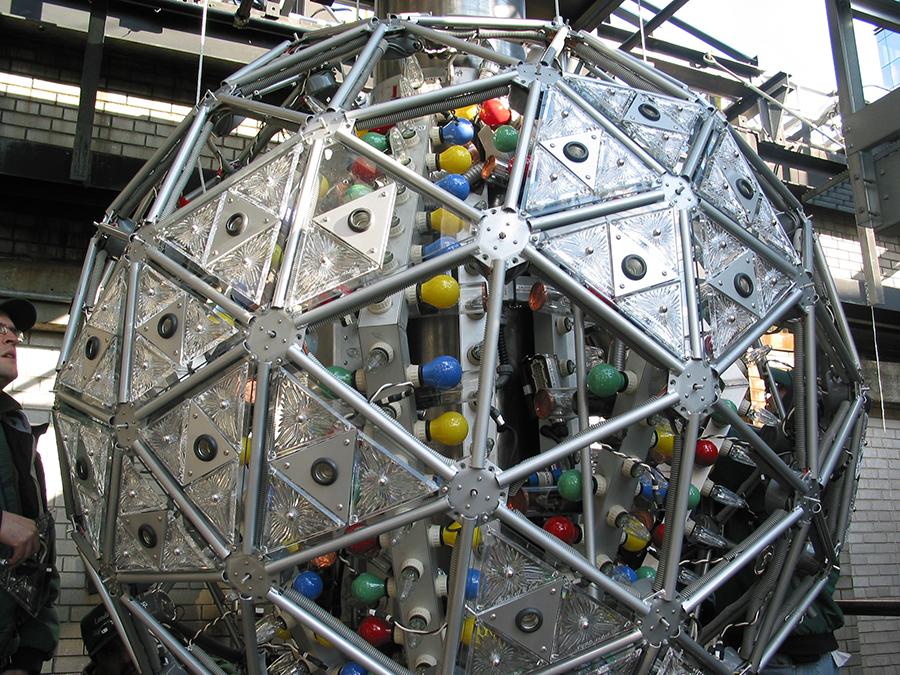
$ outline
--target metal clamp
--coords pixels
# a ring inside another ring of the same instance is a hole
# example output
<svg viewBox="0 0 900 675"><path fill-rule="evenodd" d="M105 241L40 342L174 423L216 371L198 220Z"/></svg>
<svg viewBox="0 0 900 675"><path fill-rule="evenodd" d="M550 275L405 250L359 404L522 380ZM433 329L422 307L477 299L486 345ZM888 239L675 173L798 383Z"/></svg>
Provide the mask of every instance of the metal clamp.
<svg viewBox="0 0 900 675"><path fill-rule="evenodd" d="M705 414L719 397L718 378L714 373L710 364L704 360L694 359L687 363L683 373L676 375L671 373L667 390L671 393L679 393L679 402L674 407L681 414L685 416L696 413Z"/></svg>
<svg viewBox="0 0 900 675"><path fill-rule="evenodd" d="M285 360L288 350L303 335L294 326L291 317L284 310L273 309L253 318L245 345L255 358L262 361L269 361L280 364Z"/></svg>
<svg viewBox="0 0 900 675"><path fill-rule="evenodd" d="M526 220L520 216L518 212L501 208L492 208L485 213L477 227L477 239L479 246L479 253L476 257L485 262L496 260L509 260L509 267L521 263L520 253L529 242L530 231Z"/></svg>
<svg viewBox="0 0 900 675"><path fill-rule="evenodd" d="M454 516L458 518L478 519L482 522L487 522L500 505L506 502L507 489L500 486L497 480L497 470L495 465L488 463L485 468L479 469L469 466L465 460L457 464L458 472L441 491L446 494Z"/></svg>
<svg viewBox="0 0 900 675"><path fill-rule="evenodd" d="M661 595L652 600L650 612L644 617L635 622L649 644L654 647L660 647L664 643L676 637L681 631L683 609L680 601L665 599Z"/></svg>
<svg viewBox="0 0 900 675"><path fill-rule="evenodd" d="M265 601L269 590L277 580L271 575L266 572L264 562L255 556L245 554L235 551L230 554L226 560L225 578L243 597L260 601Z"/></svg>

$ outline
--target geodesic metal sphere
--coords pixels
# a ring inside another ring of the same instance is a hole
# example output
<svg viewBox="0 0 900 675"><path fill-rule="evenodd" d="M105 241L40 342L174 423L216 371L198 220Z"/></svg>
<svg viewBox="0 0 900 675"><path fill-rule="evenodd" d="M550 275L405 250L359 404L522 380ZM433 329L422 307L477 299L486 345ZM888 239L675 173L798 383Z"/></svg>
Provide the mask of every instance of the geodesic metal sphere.
<svg viewBox="0 0 900 675"><path fill-rule="evenodd" d="M109 208L89 251L64 345L55 419L75 540L136 663L147 673L179 660L192 672L563 673L728 672L765 665L830 578L846 531L866 417L859 363L821 251L798 203L709 102L660 72L560 23L414 17L356 24L287 43L234 75L204 99ZM204 645L178 631L171 590L192 583L203 583L222 615L203 629L218 640ZM228 162L218 146L247 117L262 122L246 150ZM218 174L196 181L195 163L208 146L222 163ZM521 62L489 47L492 38L521 43L528 57ZM397 73L362 92L378 61Z"/></svg>

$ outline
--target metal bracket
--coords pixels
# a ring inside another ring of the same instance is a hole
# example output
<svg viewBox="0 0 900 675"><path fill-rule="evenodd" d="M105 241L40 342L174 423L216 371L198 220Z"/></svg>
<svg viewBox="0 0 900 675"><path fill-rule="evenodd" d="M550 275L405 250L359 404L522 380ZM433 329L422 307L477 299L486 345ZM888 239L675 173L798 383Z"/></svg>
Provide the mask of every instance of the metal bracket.
<svg viewBox="0 0 900 675"><path fill-rule="evenodd" d="M699 201L693 190L689 181L681 177L676 176L666 173L661 180L666 202L672 207L679 209L691 209L695 208L699 205Z"/></svg>
<svg viewBox="0 0 900 675"><path fill-rule="evenodd" d="M295 328L289 315L281 309L272 309L253 318L245 345L248 350L256 359L280 364L284 362L288 349L298 340L302 337L303 333Z"/></svg>
<svg viewBox="0 0 900 675"><path fill-rule="evenodd" d="M493 208L485 213L477 227L476 235L479 246L478 258L485 262L493 260L509 260L509 266L513 266L522 261L519 255L523 249L529 242L530 230L525 219L521 217L517 212L500 208Z"/></svg>
<svg viewBox="0 0 900 675"><path fill-rule="evenodd" d="M498 484L495 466L489 463L482 469L470 468L465 460L457 463L458 472L448 484L441 490L446 494L455 518L478 519L482 522L487 522L500 505L506 502L507 490Z"/></svg>
<svg viewBox="0 0 900 675"><path fill-rule="evenodd" d="M715 402L719 396L718 385L718 378L713 372L710 364L702 360L695 359L688 362L683 372L679 375L670 375L668 390L669 393L675 392L679 394L679 402L674 408L684 416L695 413L705 413Z"/></svg>
<svg viewBox="0 0 900 675"><path fill-rule="evenodd" d="M666 599L660 596L651 601L651 608L649 613L641 619L637 620L636 624L649 644L654 647L660 647L665 642L677 636L681 631L682 616L683 608L679 601Z"/></svg>
<svg viewBox="0 0 900 675"><path fill-rule="evenodd" d="M119 405L114 416L111 421L114 435L114 441L117 446L121 448L131 448L134 442L138 440L138 423L135 414L135 408L133 404L129 403L125 403Z"/></svg>
<svg viewBox="0 0 900 675"><path fill-rule="evenodd" d="M519 76L513 81L517 84L527 89L532 82L538 81L549 87L556 84L562 77L561 73L556 69L552 67L533 63L521 63L515 68Z"/></svg>
<svg viewBox="0 0 900 675"><path fill-rule="evenodd" d="M266 572L264 563L256 557L238 552L232 552L226 560L225 579L246 598L265 602L267 592L277 580L271 575Z"/></svg>

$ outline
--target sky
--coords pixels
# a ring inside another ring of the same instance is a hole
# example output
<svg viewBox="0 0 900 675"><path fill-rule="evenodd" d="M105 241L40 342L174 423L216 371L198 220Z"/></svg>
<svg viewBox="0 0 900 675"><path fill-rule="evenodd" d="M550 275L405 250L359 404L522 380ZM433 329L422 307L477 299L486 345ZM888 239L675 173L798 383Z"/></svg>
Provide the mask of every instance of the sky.
<svg viewBox="0 0 900 675"><path fill-rule="evenodd" d="M827 26L824 0L755 0L749 3L732 0L691 0L676 13L677 17L708 33L750 56L757 56L761 67L772 74L781 70L789 73L795 83L824 92L834 91L836 87ZM864 84L882 85L872 25L856 21L856 36ZM711 49L675 27L665 24L654 35L706 51ZM866 86L866 98L876 98L881 94L877 86ZM622 7L634 11L638 0L630 0ZM656 7L664 6L668 0L653 0Z"/></svg>

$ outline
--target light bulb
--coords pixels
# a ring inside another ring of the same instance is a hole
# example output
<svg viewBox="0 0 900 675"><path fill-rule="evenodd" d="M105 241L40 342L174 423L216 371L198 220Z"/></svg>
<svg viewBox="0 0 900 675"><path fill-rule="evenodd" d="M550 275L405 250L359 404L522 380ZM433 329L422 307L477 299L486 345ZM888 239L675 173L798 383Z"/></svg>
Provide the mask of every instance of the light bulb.
<svg viewBox="0 0 900 675"><path fill-rule="evenodd" d="M359 183L354 183L347 188L343 196L342 203L347 203L371 193L373 191L371 187L367 185Z"/></svg>
<svg viewBox="0 0 900 675"><path fill-rule="evenodd" d="M557 485L559 493L563 498L573 502L582 500L583 477L581 469L570 469L562 473L557 481ZM606 480L603 476L591 475L592 485L592 492L594 495L601 496L606 493L607 484Z"/></svg>
<svg viewBox="0 0 900 675"><path fill-rule="evenodd" d="M511 112L508 103L502 99L498 98L493 98L482 103L479 115L481 122L494 129L509 122L511 118Z"/></svg>
<svg viewBox="0 0 900 675"><path fill-rule="evenodd" d="M468 571L466 579L465 594L466 599L473 600L477 598L480 586L480 571L471 567Z"/></svg>
<svg viewBox="0 0 900 675"><path fill-rule="evenodd" d="M469 149L462 145L452 145L440 153L436 154L428 154L426 157L426 165L430 171L440 169L450 173L461 174L471 167L473 159Z"/></svg>
<svg viewBox="0 0 900 675"><path fill-rule="evenodd" d="M728 418L723 414L715 409L711 416L712 419L717 425L724 426L729 424ZM737 414L738 410L737 405L732 401L728 399L720 399L720 402Z"/></svg>
<svg viewBox="0 0 900 675"><path fill-rule="evenodd" d="M725 439L722 444L719 450L720 455L741 464L752 467L756 467L755 462L744 447L733 443L730 439Z"/></svg>
<svg viewBox="0 0 900 675"><path fill-rule="evenodd" d="M417 229L421 232L426 232L430 230L446 235L455 235L459 232L467 227L467 222L458 216L443 208L440 208L430 212L423 211L415 213L415 220Z"/></svg>
<svg viewBox="0 0 900 675"><path fill-rule="evenodd" d="M638 580L638 575L630 566L623 564L618 564L613 567L609 575L613 579L618 581L626 585L630 585Z"/></svg>
<svg viewBox="0 0 900 675"><path fill-rule="evenodd" d="M320 596L324 588L323 580L319 574L311 570L307 570L297 575L292 583L293 589L308 599L315 600Z"/></svg>
<svg viewBox="0 0 900 675"><path fill-rule="evenodd" d="M436 548L441 545L454 546L456 542L462 526L460 522L454 522L449 525L444 527L436 525L429 527L428 532L428 539L431 546ZM476 528L473 535L473 547L478 548L481 541L481 533L479 528Z"/></svg>
<svg viewBox="0 0 900 675"><path fill-rule="evenodd" d="M409 560L404 563L402 570L401 568L400 577L398 599L402 601L407 599L410 595L421 577L423 569L422 563L417 560Z"/></svg>
<svg viewBox="0 0 900 675"><path fill-rule="evenodd" d="M407 378L416 388L423 385L443 390L450 389L460 384L462 377L462 368L460 362L452 356L444 355L437 357L426 364L420 365L411 364L407 369Z"/></svg>
<svg viewBox="0 0 900 675"><path fill-rule="evenodd" d="M530 288L528 300L529 308L534 312L538 312L556 314L571 314L572 310L570 300L554 288L541 282L537 282Z"/></svg>
<svg viewBox="0 0 900 675"><path fill-rule="evenodd" d="M563 516L552 516L544 522L543 529L569 545L575 545L581 538L581 531L579 527L574 524L570 518Z"/></svg>
<svg viewBox="0 0 900 675"><path fill-rule="evenodd" d="M389 344L382 342L378 342L373 345L368 354L368 357L364 368L365 372L371 372L387 365L393 360L394 354L394 350Z"/></svg>
<svg viewBox="0 0 900 675"><path fill-rule="evenodd" d="M592 368L589 373L587 382L588 388L592 394L601 397L608 397L616 394L626 389L628 382L624 374L613 366L605 363L599 363Z"/></svg>
<svg viewBox="0 0 900 675"><path fill-rule="evenodd" d="M731 490L721 485L713 483L711 480L707 479L702 486L700 491L703 496L708 497L714 501L723 505L738 508L747 508L748 505L745 499Z"/></svg>
<svg viewBox="0 0 900 675"><path fill-rule="evenodd" d="M695 461L696 464L703 467L708 467L713 465L718 457L719 449L713 442L706 439L702 439L696 442Z"/></svg>
<svg viewBox="0 0 900 675"><path fill-rule="evenodd" d="M508 153L515 150L519 139L519 133L514 127L507 125L501 125L494 131L493 140L494 147L501 153Z"/></svg>
<svg viewBox="0 0 900 675"><path fill-rule="evenodd" d="M431 139L434 144L443 143L453 145L464 145L470 142L474 139L475 133L474 126L470 120L457 118L440 127L432 127L430 134Z"/></svg>
<svg viewBox="0 0 900 675"><path fill-rule="evenodd" d="M458 108L454 111L454 116L458 118L473 121L478 117L479 107L476 103L471 105Z"/></svg>
<svg viewBox="0 0 900 675"><path fill-rule="evenodd" d="M389 147L388 139L385 135L372 131L368 131L361 137L363 141L381 152L386 152Z"/></svg>
<svg viewBox="0 0 900 675"><path fill-rule="evenodd" d="M539 419L567 420L575 417L574 400L574 389L567 389L557 388L555 389L542 389L535 393L533 400L535 413Z"/></svg>
<svg viewBox="0 0 900 675"><path fill-rule="evenodd" d="M671 460L674 444L674 435L670 427L661 425L657 425L655 429L655 434L653 443L650 448L665 461Z"/></svg>
<svg viewBox="0 0 900 675"><path fill-rule="evenodd" d="M404 58L402 65L402 77L411 88L416 89L420 88L424 83L424 74L418 60L417 56L414 54Z"/></svg>
<svg viewBox="0 0 900 675"><path fill-rule="evenodd" d="M402 164L409 165L410 158L407 152L407 143L401 130L396 127L392 127L388 133L388 140L391 150L391 154L394 159Z"/></svg>
<svg viewBox="0 0 900 675"><path fill-rule="evenodd" d="M393 632L390 624L386 621L378 617L370 616L366 616L360 623L357 629L357 633L370 644L377 648L389 644L392 640L392 636Z"/></svg>
<svg viewBox="0 0 900 675"><path fill-rule="evenodd" d="M643 550L649 544L651 537L649 530L638 517L630 513L620 506L616 505L607 512L607 523L611 526L620 529L624 535L621 545L626 551L635 552Z"/></svg>
<svg viewBox="0 0 900 675"><path fill-rule="evenodd" d="M465 439L468 433L468 424L465 418L460 413L452 412L446 412L433 420L416 422L415 429L416 435L422 441L436 441L449 446L459 445Z"/></svg>
<svg viewBox="0 0 900 675"><path fill-rule="evenodd" d="M456 240L451 237L440 237L428 244L412 246L410 250L410 258L412 262L417 264L433 258L458 248L460 245Z"/></svg>
<svg viewBox="0 0 900 675"><path fill-rule="evenodd" d="M368 604L372 604L376 602L381 598L387 595L386 584L384 580L368 572L364 572L356 577L351 584L351 594L358 600Z"/></svg>
<svg viewBox="0 0 900 675"><path fill-rule="evenodd" d="M729 541L711 529L701 525L692 520L687 520L685 531L688 539L698 544L712 548L718 548L723 549L730 548L731 545Z"/></svg>
<svg viewBox="0 0 900 675"><path fill-rule="evenodd" d="M428 620L422 613L416 613L408 619L407 624L410 629L418 631L423 631L427 628ZM423 635L410 632L404 633L404 644L410 649L417 649Z"/></svg>
<svg viewBox="0 0 900 675"><path fill-rule="evenodd" d="M364 666L354 662L347 662L342 666L338 672L338 675L367 675L368 671Z"/></svg>
<svg viewBox="0 0 900 675"><path fill-rule="evenodd" d="M464 200L469 196L471 189L469 182L464 176L456 173L451 173L435 182L436 185L459 199Z"/></svg>
<svg viewBox="0 0 900 675"><path fill-rule="evenodd" d="M421 312L426 313L433 312L439 309L448 309L456 305L459 299L460 289L458 282L451 275L441 274L406 290L406 300L416 305Z"/></svg>

